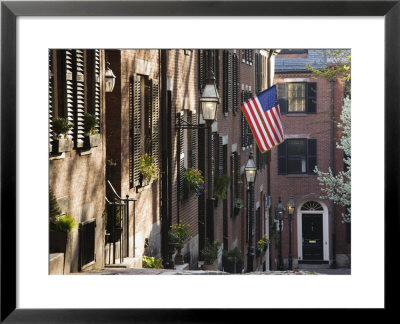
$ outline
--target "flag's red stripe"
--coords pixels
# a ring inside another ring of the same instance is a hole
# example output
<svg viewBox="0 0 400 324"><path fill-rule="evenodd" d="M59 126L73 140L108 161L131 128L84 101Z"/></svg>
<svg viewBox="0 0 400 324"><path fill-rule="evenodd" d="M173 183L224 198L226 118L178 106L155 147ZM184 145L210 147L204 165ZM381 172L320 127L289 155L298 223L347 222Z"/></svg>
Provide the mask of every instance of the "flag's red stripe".
<svg viewBox="0 0 400 324"><path fill-rule="evenodd" d="M275 122L277 128L281 136L279 137L283 140L284 137L283 136L282 127L281 129L281 124L278 119L277 115L278 111L277 107L275 107L271 109L271 115L273 118Z"/></svg>
<svg viewBox="0 0 400 324"><path fill-rule="evenodd" d="M275 139L274 144L275 145L277 145L279 142L279 138L276 132L272 122L271 121L270 117L268 113L268 112L269 111L265 112L265 115L268 121L271 131L273 134Z"/></svg>
<svg viewBox="0 0 400 324"><path fill-rule="evenodd" d="M273 107L271 110L270 108L270 113L269 115L271 116L275 123L276 127L276 130L275 127L272 128L274 132L274 134L276 134L277 135L276 138L278 141L278 142L282 141L279 139L283 138L282 136L278 136L279 135L275 132L279 132L281 134L279 131L280 126L279 125L278 121L276 120L275 115L273 111ZM271 121L271 124L273 127L272 123Z"/></svg>
<svg viewBox="0 0 400 324"><path fill-rule="evenodd" d="M260 119L262 123L262 117L259 115L258 110L256 105L253 109L253 107L250 102L250 99L247 103L247 105L252 114L254 120L256 124L256 126L265 144L264 146L268 149L270 146L267 141L266 136L268 133L264 126L265 125L260 125L259 121L257 120Z"/></svg>
<svg viewBox="0 0 400 324"><path fill-rule="evenodd" d="M252 98L252 101L262 122L264 130L264 133L268 136L269 140L269 143L271 143L271 145L267 144L268 148L271 148L273 145L274 147L274 141L270 134L270 133L263 117L261 114L263 113L263 109L260 106L255 98Z"/></svg>
<svg viewBox="0 0 400 324"><path fill-rule="evenodd" d="M244 113L248 123L250 126L252 130L254 136L257 142L259 148L263 153L265 150L262 145L257 135L257 132L255 131L253 123L252 124L251 119L244 104L241 105L241 106L243 113Z"/></svg>

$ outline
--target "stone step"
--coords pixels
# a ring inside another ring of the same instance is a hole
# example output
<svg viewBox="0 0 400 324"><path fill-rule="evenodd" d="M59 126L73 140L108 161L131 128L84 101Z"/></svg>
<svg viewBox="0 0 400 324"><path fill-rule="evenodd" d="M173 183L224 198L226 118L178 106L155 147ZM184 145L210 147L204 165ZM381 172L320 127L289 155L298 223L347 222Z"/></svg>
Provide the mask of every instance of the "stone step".
<svg viewBox="0 0 400 324"><path fill-rule="evenodd" d="M127 268L125 269L131 268L135 268L137 269L142 268L142 258L134 257L136 258L124 258L123 262L121 264L120 262L120 258L116 259L115 264L105 264L104 267L107 268Z"/></svg>
<svg viewBox="0 0 400 324"><path fill-rule="evenodd" d="M50 275L63 275L64 273L64 253L51 253L49 256L49 269Z"/></svg>

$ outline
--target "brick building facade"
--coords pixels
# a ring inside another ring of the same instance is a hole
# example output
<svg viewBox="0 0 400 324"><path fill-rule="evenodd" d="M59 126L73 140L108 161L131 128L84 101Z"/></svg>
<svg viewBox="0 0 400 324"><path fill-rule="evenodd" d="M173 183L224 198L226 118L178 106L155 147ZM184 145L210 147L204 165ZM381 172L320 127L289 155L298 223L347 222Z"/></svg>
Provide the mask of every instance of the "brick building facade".
<svg viewBox="0 0 400 324"><path fill-rule="evenodd" d="M322 194L315 170L315 166L325 172L330 168L336 173L344 168L343 152L335 147L341 136L337 126L343 104L344 84L340 78L331 82L322 78L317 78L307 70L304 64L308 63L317 68L327 63L322 50L291 50L283 51L277 56L275 70L275 84L277 84L285 141L276 150L272 150L271 163L271 185L272 207L277 206L279 196L285 206L292 194L295 202L292 227L292 246L293 268L311 264L321 264L343 266L350 266L350 225L342 224L341 210L330 201L319 199ZM275 238L271 247L271 269L279 268L279 236L279 221L272 221L271 226ZM281 242L283 266L287 269L289 248L289 224L287 212L284 217Z"/></svg>

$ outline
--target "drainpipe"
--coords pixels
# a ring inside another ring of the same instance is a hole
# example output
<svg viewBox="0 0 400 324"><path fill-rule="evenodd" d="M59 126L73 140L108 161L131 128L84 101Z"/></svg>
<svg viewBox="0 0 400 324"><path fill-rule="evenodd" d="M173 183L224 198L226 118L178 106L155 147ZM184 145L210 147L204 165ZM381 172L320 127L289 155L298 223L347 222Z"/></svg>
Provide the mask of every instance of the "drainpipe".
<svg viewBox="0 0 400 324"><path fill-rule="evenodd" d="M334 91L335 79L331 80L330 79L331 97L330 109L331 125L331 144L330 157L330 161L332 172L334 172L334 165L335 167L334 158L334 150L335 146L334 131ZM332 268L335 269L336 267L336 239L335 216L335 207L333 202L331 202L332 218Z"/></svg>
<svg viewBox="0 0 400 324"><path fill-rule="evenodd" d="M165 268L168 268L168 231L170 223L169 214L170 191L168 189L168 180L170 176L169 171L169 165L170 163L168 151L168 115L170 115L170 111L166 111L169 109L167 91L167 65L168 59L167 50L164 49L159 51L160 57L160 76L161 80L160 99L160 106L161 110L160 114L161 120L161 131L162 137L160 142L161 144L161 252Z"/></svg>

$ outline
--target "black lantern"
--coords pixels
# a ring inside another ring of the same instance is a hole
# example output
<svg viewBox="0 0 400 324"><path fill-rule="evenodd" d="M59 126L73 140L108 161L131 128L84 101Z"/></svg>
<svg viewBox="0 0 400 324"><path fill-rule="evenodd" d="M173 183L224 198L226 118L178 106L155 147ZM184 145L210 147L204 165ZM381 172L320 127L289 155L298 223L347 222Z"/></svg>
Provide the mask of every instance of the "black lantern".
<svg viewBox="0 0 400 324"><path fill-rule="evenodd" d="M112 92L114 88L115 84L116 77L110 67L110 64L107 60L107 66L105 74L105 82L106 92Z"/></svg>
<svg viewBox="0 0 400 324"><path fill-rule="evenodd" d="M257 170L253 157L253 152L251 148L249 158L245 167L245 169L246 179L248 183L253 183L255 182L256 174L256 170Z"/></svg>
<svg viewBox="0 0 400 324"><path fill-rule="evenodd" d="M218 106L220 102L219 94L216 86L215 79L213 72L211 70L210 76L203 90L202 94L200 98L200 108L202 115L203 119L208 122L216 121L217 116Z"/></svg>
<svg viewBox="0 0 400 324"><path fill-rule="evenodd" d="M279 262L278 266L278 270L282 271L283 270L282 253L282 222L285 210L285 209L281 201L281 197L279 197L279 199L277 207L275 209L275 219L279 221L279 259L278 257Z"/></svg>

